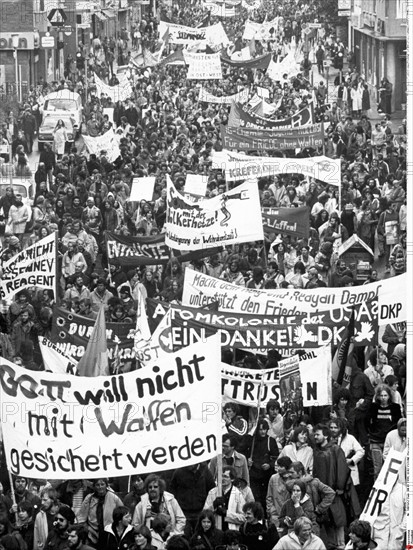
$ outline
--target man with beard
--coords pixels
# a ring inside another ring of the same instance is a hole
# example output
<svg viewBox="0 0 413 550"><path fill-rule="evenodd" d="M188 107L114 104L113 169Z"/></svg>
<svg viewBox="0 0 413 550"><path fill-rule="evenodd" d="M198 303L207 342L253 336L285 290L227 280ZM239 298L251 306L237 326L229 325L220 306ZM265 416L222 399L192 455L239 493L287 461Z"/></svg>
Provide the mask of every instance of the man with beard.
<svg viewBox="0 0 413 550"><path fill-rule="evenodd" d="M56 512L57 512L59 505L56 491L51 488L45 488L41 494L41 504L40 511L35 518L34 529L34 543L33 548L43 548L49 533L52 529L54 524Z"/></svg>
<svg viewBox="0 0 413 550"><path fill-rule="evenodd" d="M343 450L337 445L329 441L330 433L329 428L325 425L319 424L314 427L314 438L316 445L314 451L313 476L317 478L323 483L331 487L336 493L334 500L330 507L332 519L329 523L324 525L328 544L327 548L344 548L345 544L344 539L344 527L347 521L346 510L341 496L344 492L350 475L350 471Z"/></svg>
<svg viewBox="0 0 413 550"><path fill-rule="evenodd" d="M16 356L20 354L21 347L23 342L31 341L35 345L37 340L38 332L34 322L30 318L30 314L27 308L22 310L18 318L13 322L11 330L11 341L15 351Z"/></svg>
<svg viewBox="0 0 413 550"><path fill-rule="evenodd" d="M54 527L50 530L46 540L45 547L49 550L66 550L68 543L68 529L70 524L74 523L75 515L72 509L64 504L59 507L55 517Z"/></svg>
<svg viewBox="0 0 413 550"><path fill-rule="evenodd" d="M92 547L86 544L88 535L87 529L82 525L74 525L69 527L67 533L67 544L68 548L75 550L93 550Z"/></svg>
<svg viewBox="0 0 413 550"><path fill-rule="evenodd" d="M8 511L10 520L14 520L14 515L17 510L19 504L26 501L30 503L33 507L33 513L35 513L39 510L40 506L40 499L31 493L27 488L27 479L23 477L19 476L14 479L14 486L15 500L16 504L14 504L10 494L6 495L4 500Z"/></svg>
<svg viewBox="0 0 413 550"><path fill-rule="evenodd" d="M185 516L175 497L170 493L165 490L166 483L162 478L155 474L150 474L145 480L144 484L146 493L142 495L141 500L137 505L134 512L132 523L134 527L141 527L142 525L151 526L151 521L158 513L164 513L168 515L170 519L170 536L183 534L186 522Z"/></svg>
<svg viewBox="0 0 413 550"><path fill-rule="evenodd" d="M22 199L22 195L16 192L14 204L10 206L8 219L7 224L10 228L11 232L18 238L21 243L25 232L26 224L28 222L30 215L29 210L27 205L23 204Z"/></svg>
<svg viewBox="0 0 413 550"><path fill-rule="evenodd" d="M218 496L218 491L217 487L210 490L204 505L204 510L208 509L213 510L215 517L222 516L222 530L232 529L236 530L245 522L245 517L243 510L245 500L242 494L238 488L234 486L234 481L236 477L235 469L231 466L224 466L222 469L222 496Z"/></svg>

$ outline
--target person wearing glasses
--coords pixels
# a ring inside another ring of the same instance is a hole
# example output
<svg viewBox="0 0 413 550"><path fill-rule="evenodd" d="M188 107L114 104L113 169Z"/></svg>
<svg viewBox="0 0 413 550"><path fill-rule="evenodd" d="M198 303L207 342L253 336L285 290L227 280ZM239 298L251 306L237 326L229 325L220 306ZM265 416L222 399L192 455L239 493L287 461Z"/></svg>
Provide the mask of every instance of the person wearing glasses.
<svg viewBox="0 0 413 550"><path fill-rule="evenodd" d="M67 541L69 525L74 523L75 515L71 508L64 504L59 507L56 515L53 528L50 530L45 543L45 547L49 550L62 550L67 547Z"/></svg>

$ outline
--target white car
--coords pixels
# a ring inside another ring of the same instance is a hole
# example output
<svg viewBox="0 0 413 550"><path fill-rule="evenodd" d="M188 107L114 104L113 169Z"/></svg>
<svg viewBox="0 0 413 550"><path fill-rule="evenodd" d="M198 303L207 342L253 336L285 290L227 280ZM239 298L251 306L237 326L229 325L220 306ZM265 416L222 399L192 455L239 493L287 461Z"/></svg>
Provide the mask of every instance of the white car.
<svg viewBox="0 0 413 550"><path fill-rule="evenodd" d="M53 131L59 119L64 121L67 130L69 143L75 140L81 126L82 118L82 107L81 98L78 93L67 90L61 90L47 95L40 109L42 116L42 121L39 130L38 138L39 150L42 150L44 143L53 143Z"/></svg>

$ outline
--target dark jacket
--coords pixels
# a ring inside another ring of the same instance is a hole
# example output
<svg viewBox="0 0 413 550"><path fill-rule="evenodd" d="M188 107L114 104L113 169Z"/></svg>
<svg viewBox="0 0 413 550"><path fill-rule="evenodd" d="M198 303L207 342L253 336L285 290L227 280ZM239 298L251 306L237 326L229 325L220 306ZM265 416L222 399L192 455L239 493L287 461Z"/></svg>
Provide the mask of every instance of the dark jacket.
<svg viewBox="0 0 413 550"><path fill-rule="evenodd" d="M364 416L368 412L374 396L374 390L369 379L361 370L358 366L353 366L350 382L349 390L351 395L351 400L350 405L352 410L360 399L364 399L364 403L354 411L356 416Z"/></svg>
<svg viewBox="0 0 413 550"><path fill-rule="evenodd" d="M376 443L384 443L387 434L392 430L396 429L398 420L401 418L401 409L399 404L391 403L386 407L382 407L377 403L372 403L370 408L368 421L370 441ZM385 418L383 418L383 414L387 410L391 413ZM379 418L379 413L381 413L382 418Z"/></svg>
<svg viewBox="0 0 413 550"><path fill-rule="evenodd" d="M215 483L212 473L204 463L200 463L195 469L191 467L180 468L175 471L172 477L169 489L173 493L186 517L190 519L195 519L203 509L207 497L210 490L215 487Z"/></svg>
<svg viewBox="0 0 413 550"><path fill-rule="evenodd" d="M132 525L129 525L122 534L121 538L118 537L116 533L116 528L114 524L105 526L104 533L102 537L102 545L100 550L126 550L135 542L134 535L134 530Z"/></svg>
<svg viewBox="0 0 413 550"><path fill-rule="evenodd" d="M345 492L350 475L350 471L343 450L335 444L328 443L326 447L322 448L318 446L314 449L314 455L313 474L322 482L329 486L335 491ZM340 496L336 494L330 507L330 511L334 525L337 527L344 526L347 520L346 511L342 500Z"/></svg>

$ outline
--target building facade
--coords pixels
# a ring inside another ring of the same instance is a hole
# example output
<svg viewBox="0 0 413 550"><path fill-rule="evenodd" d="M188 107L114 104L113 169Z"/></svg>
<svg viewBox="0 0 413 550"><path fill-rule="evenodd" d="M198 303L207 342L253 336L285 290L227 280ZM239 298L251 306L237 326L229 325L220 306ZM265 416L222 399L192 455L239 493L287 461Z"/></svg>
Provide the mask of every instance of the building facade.
<svg viewBox="0 0 413 550"><path fill-rule="evenodd" d="M373 101L377 99L377 92L382 78L386 76L393 85L392 104L392 111L405 109L406 101L407 77L406 37L407 29L407 0L353 0L352 15L350 21L351 40L356 57L357 67L368 83Z"/></svg>

